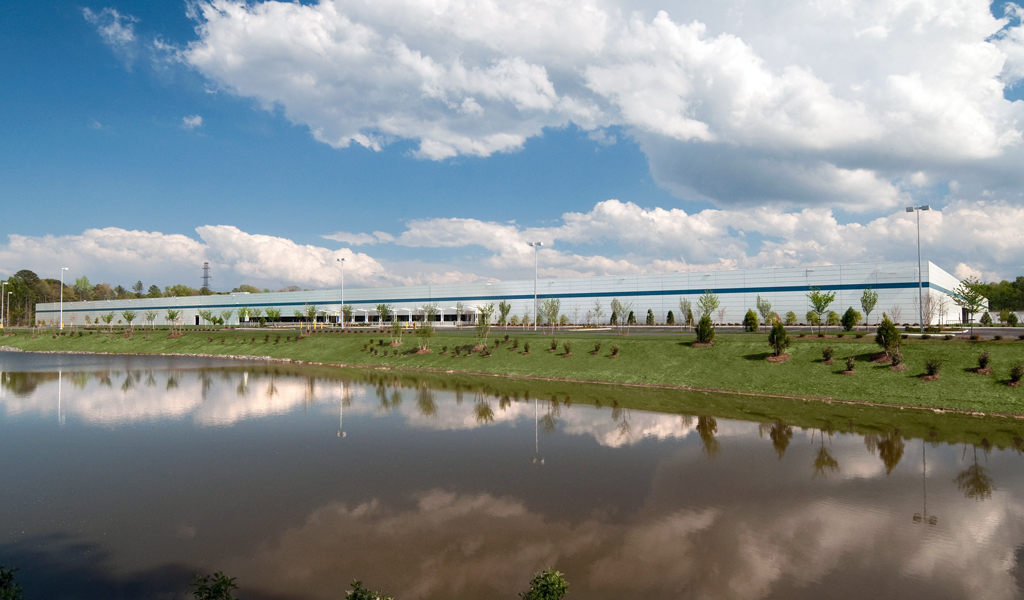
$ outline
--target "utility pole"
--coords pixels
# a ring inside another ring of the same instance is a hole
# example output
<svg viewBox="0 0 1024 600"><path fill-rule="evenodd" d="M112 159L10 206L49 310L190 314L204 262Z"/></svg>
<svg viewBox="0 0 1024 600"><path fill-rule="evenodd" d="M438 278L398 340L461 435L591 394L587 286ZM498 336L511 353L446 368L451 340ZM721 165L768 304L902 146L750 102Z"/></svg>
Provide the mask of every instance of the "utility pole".
<svg viewBox="0 0 1024 600"><path fill-rule="evenodd" d="M210 288L210 279L211 279L209 263L204 261L203 267L203 271L202 282L203 280L202 288L209 290Z"/></svg>

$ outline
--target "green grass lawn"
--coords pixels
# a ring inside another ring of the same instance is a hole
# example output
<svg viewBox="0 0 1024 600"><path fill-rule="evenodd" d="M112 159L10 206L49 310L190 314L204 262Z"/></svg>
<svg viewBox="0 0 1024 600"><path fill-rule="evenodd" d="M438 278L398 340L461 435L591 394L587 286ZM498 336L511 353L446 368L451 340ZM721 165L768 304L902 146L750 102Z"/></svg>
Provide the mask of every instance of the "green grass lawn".
<svg viewBox="0 0 1024 600"><path fill-rule="evenodd" d="M775 365L764 360L769 352L765 334L721 334L713 348L692 348L693 334L615 336L590 333L540 333L494 330L490 335L491 357L477 353L455 357L453 347L473 345L476 339L472 331L446 332L431 338L431 354L411 354L420 338L406 334L400 347L375 346L382 354L374 355L363 348L372 340L391 339L383 333L316 333L297 340L297 330L267 331L189 331L179 338L169 338L166 330L146 331L138 328L133 336L95 332L54 337L53 331L35 335L23 332L3 337L3 344L24 349L121 353L194 353L265 356L306 361L365 366L403 367L610 382L673 385L774 395L818 397L901 406L921 406L991 413L1024 414L1024 387L1005 386L1012 364L1024 361L1024 341L1014 340L973 342L956 339L905 340L902 349L908 369L900 373L869 361L878 350L871 332L859 340L848 334L843 338L793 337L790 362ZM921 381L926 358L940 358L943 364L939 381ZM981 351L990 351L994 375L982 376L971 372ZM857 357L856 375L842 375L847 355ZM822 364L822 347L835 347L835 365ZM562 342L572 342L572 355L564 355ZM494 340L504 340L506 333L511 341L493 349ZM549 352L550 339L558 340L557 352ZM621 348L617 357L610 357L611 345ZM594 342L601 342L601 351L593 355ZM531 344L530 354L523 354L525 341ZM513 351L511 340L519 338L520 345Z"/></svg>

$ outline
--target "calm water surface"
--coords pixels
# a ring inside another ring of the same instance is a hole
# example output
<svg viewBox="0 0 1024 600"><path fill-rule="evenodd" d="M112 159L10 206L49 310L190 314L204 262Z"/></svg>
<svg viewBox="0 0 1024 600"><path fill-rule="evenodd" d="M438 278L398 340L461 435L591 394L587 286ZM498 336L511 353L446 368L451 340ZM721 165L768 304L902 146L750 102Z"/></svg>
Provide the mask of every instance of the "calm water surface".
<svg viewBox="0 0 1024 600"><path fill-rule="evenodd" d="M400 599L516 599L534 572L552 564L568 576L571 599L674 598L1021 598L1024 551L1024 459L1015 447L926 441L891 432L843 433L798 428L779 421L754 422L633 410L590 404L584 387L570 401L527 398L294 374L266 365L147 357L60 356L0 353L0 564L16 565L28 598L180 598L193 573L228 572L242 583L242 598L338 598L355 577Z"/></svg>

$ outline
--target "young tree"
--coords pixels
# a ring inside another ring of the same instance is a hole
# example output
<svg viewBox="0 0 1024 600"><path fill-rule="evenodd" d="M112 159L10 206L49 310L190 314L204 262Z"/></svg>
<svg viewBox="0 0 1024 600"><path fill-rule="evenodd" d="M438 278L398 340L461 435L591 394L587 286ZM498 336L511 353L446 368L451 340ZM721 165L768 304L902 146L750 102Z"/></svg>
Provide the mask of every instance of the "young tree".
<svg viewBox="0 0 1024 600"><path fill-rule="evenodd" d="M342 312L343 326L346 323L352 322L352 317L354 310L353 305L343 305L341 311ZM436 303L434 303L436 309Z"/></svg>
<svg viewBox="0 0 1024 600"><path fill-rule="evenodd" d="M198 314L202 320L207 322L213 325L214 318L211 310L207 309L198 309Z"/></svg>
<svg viewBox="0 0 1024 600"><path fill-rule="evenodd" d="M851 331L861 322L861 314L851 306L844 313L841 320L841 323L845 331Z"/></svg>
<svg viewBox="0 0 1024 600"><path fill-rule="evenodd" d="M124 320L129 326L130 332L134 330L133 322L137 316L136 312L132 310L126 310L121 313Z"/></svg>
<svg viewBox="0 0 1024 600"><path fill-rule="evenodd" d="M878 300L878 293L872 290L869 285L869 287L865 289L861 297L860 301L864 315L864 322L866 326L867 324L871 313L874 309Z"/></svg>
<svg viewBox="0 0 1024 600"><path fill-rule="evenodd" d="M785 318L785 325L796 325L798 321L797 316L794 311L787 311Z"/></svg>
<svg viewBox="0 0 1024 600"><path fill-rule="evenodd" d="M568 583L566 582L562 573L553 569L553 567L549 567L546 571L536 573L530 583L530 589L526 592L522 592L518 595L524 600L561 600L566 593L568 588Z"/></svg>
<svg viewBox="0 0 1024 600"><path fill-rule="evenodd" d="M308 305L305 311L305 315L310 322L311 329L316 320L319 310L316 305Z"/></svg>
<svg viewBox="0 0 1024 600"><path fill-rule="evenodd" d="M968 277L954 290L953 301L968 313L971 329L973 335L973 315L984 308L985 298L981 291L982 285L978 279L972 277Z"/></svg>
<svg viewBox="0 0 1024 600"><path fill-rule="evenodd" d="M653 326L655 323L653 311L652 309L648 309L645 321L645 324L649 326Z"/></svg>
<svg viewBox="0 0 1024 600"><path fill-rule="evenodd" d="M392 314L392 305L385 303L380 304L376 305L375 309L378 315L379 321L381 323L381 327L384 327L383 323L391 318Z"/></svg>
<svg viewBox="0 0 1024 600"><path fill-rule="evenodd" d="M887 314L883 313L883 319L876 332L875 341L883 350L887 356L891 356L894 351L898 351L900 343L900 335L894 323L888 318Z"/></svg>
<svg viewBox="0 0 1024 600"><path fill-rule="evenodd" d="M693 326L692 309L692 304L690 300L681 298L679 300L681 327L686 326Z"/></svg>
<svg viewBox="0 0 1024 600"><path fill-rule="evenodd" d="M498 308L499 314L498 318L497 325L502 327L506 327L507 323L508 316L511 311L512 307L510 303L504 300L499 303Z"/></svg>
<svg viewBox="0 0 1024 600"><path fill-rule="evenodd" d="M163 293L159 287L155 285L152 285L148 288L146 296L150 298L158 298L163 297Z"/></svg>
<svg viewBox="0 0 1024 600"><path fill-rule="evenodd" d="M234 313L234 310L230 309L225 309L220 312L221 320L221 324L229 323L230 319Z"/></svg>
<svg viewBox="0 0 1024 600"><path fill-rule="evenodd" d="M248 319L252 311L247 307L239 307L235 312L237 319L239 326Z"/></svg>
<svg viewBox="0 0 1024 600"><path fill-rule="evenodd" d="M812 306L812 311L816 314L820 333L820 325L822 318L826 313L830 304L834 301L836 295L835 292L822 292L821 289L812 286L807 296ZM828 325L826 322L826 334Z"/></svg>
<svg viewBox="0 0 1024 600"><path fill-rule="evenodd" d="M839 326L841 322L841 317L836 311L829 310L826 316L826 327L831 326ZM826 332L827 334L827 327Z"/></svg>
<svg viewBox="0 0 1024 600"><path fill-rule="evenodd" d="M76 279L73 288L78 298L83 301L90 300L94 288L90 283L87 277L85 276Z"/></svg>
<svg viewBox="0 0 1024 600"><path fill-rule="evenodd" d="M901 305L895 304L888 309L888 314L895 325L901 322L901 316L902 310Z"/></svg>
<svg viewBox="0 0 1024 600"><path fill-rule="evenodd" d="M748 309L744 317L743 324L745 332L756 332L759 328L758 316L752 309Z"/></svg>
<svg viewBox="0 0 1024 600"><path fill-rule="evenodd" d="M764 300L758 295L756 299L756 307L764 323L769 323L772 312L772 304L768 300Z"/></svg>
<svg viewBox="0 0 1024 600"><path fill-rule="evenodd" d="M465 305L461 302L457 302L455 306L456 314L456 326L457 328L461 327L462 319L465 309Z"/></svg>
<svg viewBox="0 0 1024 600"><path fill-rule="evenodd" d="M550 298L544 300L541 304L540 309L540 313L546 321L552 325L552 332L554 331L554 327L558 324L558 319L560 311L560 299L554 298Z"/></svg>
<svg viewBox="0 0 1024 600"><path fill-rule="evenodd" d="M725 324L725 317L727 313L727 308L723 307L717 310L718 322L720 324Z"/></svg>
<svg viewBox="0 0 1024 600"><path fill-rule="evenodd" d="M153 330L154 327L154 323L159 314L159 312L155 310L145 311L144 317L146 321Z"/></svg>
<svg viewBox="0 0 1024 600"><path fill-rule="evenodd" d="M170 326L173 331L178 319L180 314L179 310L172 309L168 309L165 316L165 320Z"/></svg>
<svg viewBox="0 0 1024 600"><path fill-rule="evenodd" d="M141 297L144 288L143 284L140 279L132 286L132 290L137 297Z"/></svg>
<svg viewBox="0 0 1024 600"><path fill-rule="evenodd" d="M420 309L424 314L424 325L418 329L417 334L421 339L420 349L429 349L429 340L435 335L434 319L439 313L439 306L437 302L433 302L421 306Z"/></svg>
<svg viewBox="0 0 1024 600"><path fill-rule="evenodd" d="M594 304L593 313L596 325L601 325L601 317L604 315L601 302L598 298Z"/></svg>
<svg viewBox="0 0 1024 600"><path fill-rule="evenodd" d="M281 309L274 307L270 307L265 310L267 319L272 322L278 322L281 317Z"/></svg>
<svg viewBox="0 0 1024 600"><path fill-rule="evenodd" d="M706 316L710 317L711 314L720 307L720 298L710 290L706 290L702 296L697 301L698 312L702 317Z"/></svg>
<svg viewBox="0 0 1024 600"><path fill-rule="evenodd" d="M478 338L482 338L486 347L491 326L491 322L495 308L493 303L489 303L485 305L480 305L476 307L478 314L476 326L476 330Z"/></svg>
<svg viewBox="0 0 1024 600"><path fill-rule="evenodd" d="M666 325L672 326L675 325L675 319L674 314L672 310L669 310L666 317Z"/></svg>
<svg viewBox="0 0 1024 600"><path fill-rule="evenodd" d="M790 340L787 332L784 326L781 322L775 321L769 334L768 339L769 345L773 348L775 356L780 356L784 353L786 348L790 345Z"/></svg>
<svg viewBox="0 0 1024 600"><path fill-rule="evenodd" d="M104 323L108 325L110 331L112 331L112 327L110 327L110 325L114 317L114 312L109 313L101 316L101 320L102 319Z"/></svg>
<svg viewBox="0 0 1024 600"><path fill-rule="evenodd" d="M805 317L808 324L813 327L814 326L820 325L820 319L817 313L812 310L810 310L806 313Z"/></svg>

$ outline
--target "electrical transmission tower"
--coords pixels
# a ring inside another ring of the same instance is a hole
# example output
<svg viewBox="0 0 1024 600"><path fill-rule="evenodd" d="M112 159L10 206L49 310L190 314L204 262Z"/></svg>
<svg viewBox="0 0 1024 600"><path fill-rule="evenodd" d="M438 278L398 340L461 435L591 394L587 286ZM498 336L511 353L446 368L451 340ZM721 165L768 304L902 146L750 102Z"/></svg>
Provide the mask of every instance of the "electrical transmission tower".
<svg viewBox="0 0 1024 600"><path fill-rule="evenodd" d="M211 279L209 263L204 261L203 269L202 282L203 280L202 288L210 290L210 281Z"/></svg>

